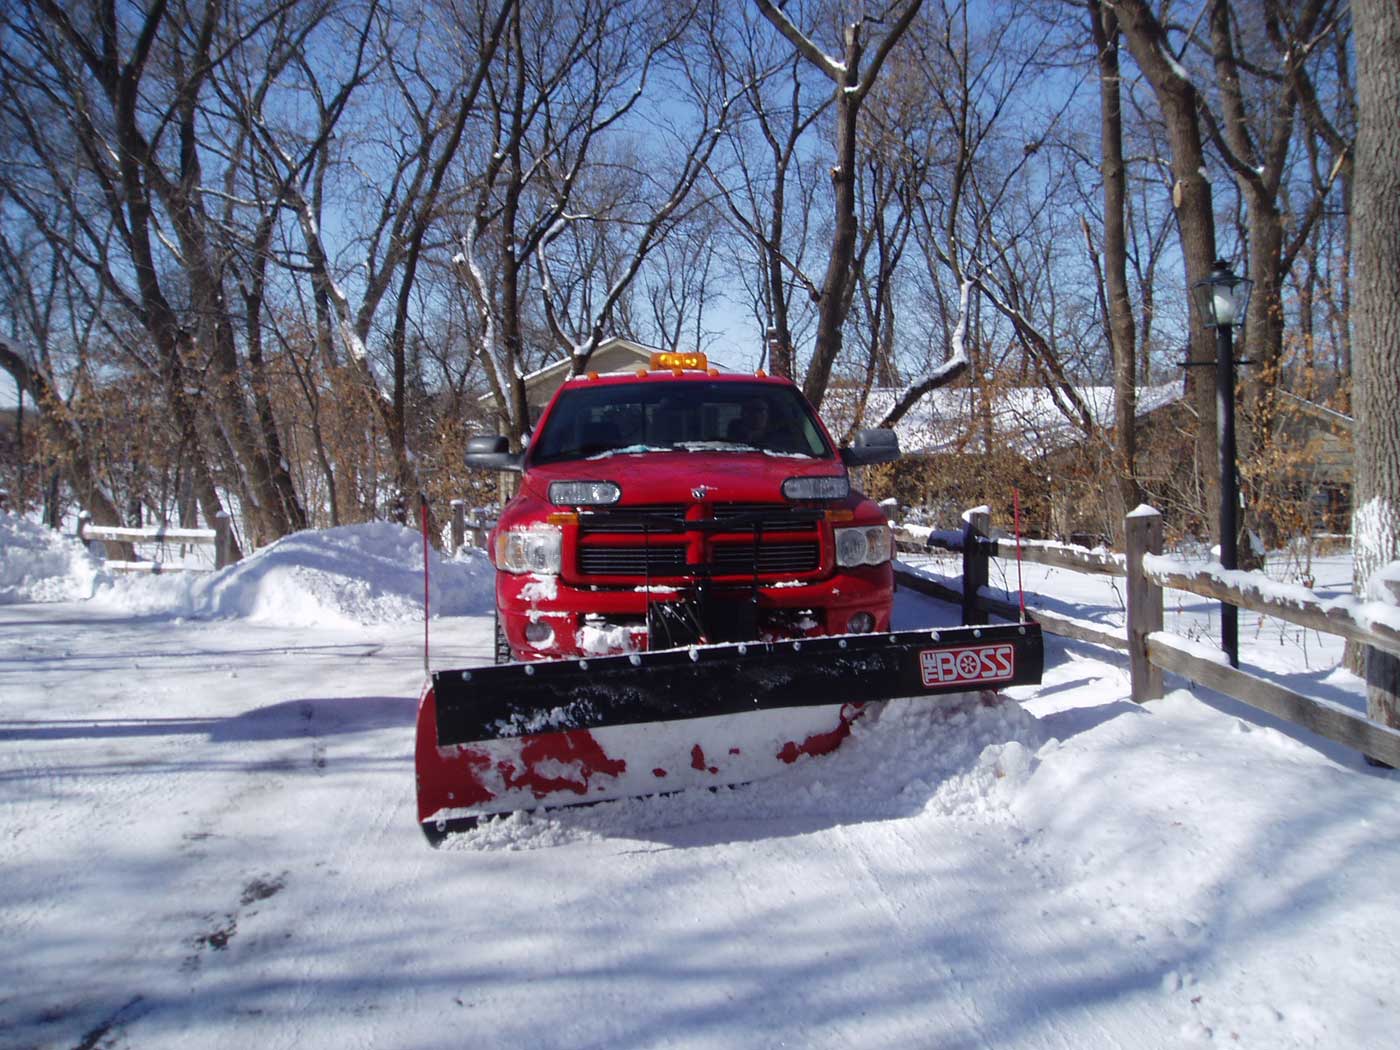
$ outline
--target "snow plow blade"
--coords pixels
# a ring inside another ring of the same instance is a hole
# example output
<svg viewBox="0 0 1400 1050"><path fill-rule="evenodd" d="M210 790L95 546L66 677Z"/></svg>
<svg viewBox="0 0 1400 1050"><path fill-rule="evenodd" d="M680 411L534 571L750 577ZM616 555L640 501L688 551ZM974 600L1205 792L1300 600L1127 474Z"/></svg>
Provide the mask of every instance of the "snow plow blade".
<svg viewBox="0 0 1400 1050"><path fill-rule="evenodd" d="M689 787L737 784L767 776L805 754L823 754L839 745L865 702L966 692L1040 682L1044 647L1039 624L1029 623L700 646L596 658L496 665L434 672L419 705L416 753L419 818L431 842L488 814L669 792Z"/></svg>

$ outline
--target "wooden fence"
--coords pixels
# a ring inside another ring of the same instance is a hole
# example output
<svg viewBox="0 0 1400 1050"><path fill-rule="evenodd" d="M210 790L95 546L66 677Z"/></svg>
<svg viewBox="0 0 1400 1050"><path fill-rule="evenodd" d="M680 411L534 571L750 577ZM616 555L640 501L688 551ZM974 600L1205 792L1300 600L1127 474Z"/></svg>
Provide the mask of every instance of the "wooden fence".
<svg viewBox="0 0 1400 1050"><path fill-rule="evenodd" d="M455 552L465 546L484 548L487 541L487 534L494 524L486 508L468 508L463 500L452 500L451 539L451 552Z"/></svg>
<svg viewBox="0 0 1400 1050"><path fill-rule="evenodd" d="M234 562L231 525L227 516L219 516L213 529L174 528L163 525L137 528L92 525L86 514L81 514L78 521L77 538L83 542L98 541L128 544L173 544L196 546L214 546L216 570ZM166 563L159 560L138 560L104 559L104 569L117 572L161 573L187 571L187 566Z"/></svg>
<svg viewBox="0 0 1400 1050"><path fill-rule="evenodd" d="M1211 573L1162 557L1162 521L1158 511L1142 507L1125 518L1126 555L1037 541L1021 541L1019 555L1023 562L1123 578L1126 582L1126 628L1117 629L1037 609L1030 613L1046 632L1128 652L1132 700L1140 702L1164 696L1162 671L1173 672L1358 751L1390 766L1400 767L1400 732L1333 702L1300 694L1258 676L1198 654L1191 642L1164 630L1164 588L1185 591L1353 641L1394 656L1400 655L1400 633L1392 625L1360 618L1346 605L1327 602L1307 590L1307 598L1270 596L1271 582L1261 573L1233 573L1231 579L1257 578L1263 586L1234 585ZM1021 614L1018 606L985 593L990 558L1016 559L1016 542L990 536L990 515L979 510L967 512L962 533L933 533L924 544L915 544L906 534L898 540L903 551L938 548L960 552L964 563L960 591L905 569L897 570L899 585L961 604L965 624L990 614L1014 620Z"/></svg>
<svg viewBox="0 0 1400 1050"><path fill-rule="evenodd" d="M85 512L78 518L77 537L81 542L100 541L133 545L149 544L209 545L215 548L215 570L234 562L231 530L228 517L220 517L214 529L190 529L165 526L135 527L94 526ZM491 508L468 508L463 500L453 500L450 530L451 553L466 547L483 548L494 522ZM169 572L187 571L187 567L158 560L131 560L104 558L104 566L108 571L159 574Z"/></svg>

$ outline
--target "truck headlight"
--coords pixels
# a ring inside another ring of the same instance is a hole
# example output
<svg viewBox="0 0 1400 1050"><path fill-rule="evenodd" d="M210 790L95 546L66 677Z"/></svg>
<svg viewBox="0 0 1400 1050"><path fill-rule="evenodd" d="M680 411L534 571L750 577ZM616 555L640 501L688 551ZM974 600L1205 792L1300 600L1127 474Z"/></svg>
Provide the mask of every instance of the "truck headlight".
<svg viewBox="0 0 1400 1050"><path fill-rule="evenodd" d="M610 505L619 501L621 495L620 486L610 481L577 480L579 481L559 481L551 483L548 490L548 497L551 503L558 506Z"/></svg>
<svg viewBox="0 0 1400 1050"><path fill-rule="evenodd" d="M787 499L796 501L807 500L836 500L845 499L850 493L849 478L845 474L833 476L806 476L790 477L783 482L782 489L783 494Z"/></svg>
<svg viewBox="0 0 1400 1050"><path fill-rule="evenodd" d="M892 541L888 524L862 527L835 529L836 559L838 566L847 567L863 565L878 565L890 560Z"/></svg>
<svg viewBox="0 0 1400 1050"><path fill-rule="evenodd" d="M499 569L516 574L533 573L549 575L559 573L562 566L562 530L552 526L533 526L528 528L512 529L498 533L496 547L496 564Z"/></svg>

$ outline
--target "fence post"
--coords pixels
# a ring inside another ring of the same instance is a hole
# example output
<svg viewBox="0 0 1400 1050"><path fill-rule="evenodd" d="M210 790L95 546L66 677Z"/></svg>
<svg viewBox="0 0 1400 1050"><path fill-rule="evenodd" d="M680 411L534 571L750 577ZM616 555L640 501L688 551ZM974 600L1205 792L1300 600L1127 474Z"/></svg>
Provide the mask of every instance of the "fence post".
<svg viewBox="0 0 1400 1050"><path fill-rule="evenodd" d="M990 529L990 511L986 506L966 510L963 515L964 525L963 540L962 621L965 625L983 622L986 617L978 612L978 598L980 590L987 585L989 574L988 564L989 558L987 535Z"/></svg>
<svg viewBox="0 0 1400 1050"><path fill-rule="evenodd" d="M214 522L215 540L215 569L222 569L233 563L232 550L232 532L230 515L225 511L221 511L216 514Z"/></svg>
<svg viewBox="0 0 1400 1050"><path fill-rule="evenodd" d="M1400 657L1367 645L1363 652L1367 697L1368 717L1388 727L1400 728ZM1377 572L1370 580L1370 598L1391 605L1400 606L1400 579L1382 578ZM1381 768L1395 768L1389 764L1369 754L1365 754L1366 764Z"/></svg>
<svg viewBox="0 0 1400 1050"><path fill-rule="evenodd" d="M465 537L465 501L455 498L451 503L452 514L451 525L451 554L455 554L463 548Z"/></svg>
<svg viewBox="0 0 1400 1050"><path fill-rule="evenodd" d="M86 548L88 541L86 535L86 529L91 520L91 514L85 510L80 512L77 516L76 533L76 539Z"/></svg>
<svg viewBox="0 0 1400 1050"><path fill-rule="evenodd" d="M479 549L484 549L487 543L486 512L484 508L473 508L470 517L470 529L468 534L470 537L472 546Z"/></svg>
<svg viewBox="0 0 1400 1050"><path fill-rule="evenodd" d="M1161 554L1163 530L1160 512L1143 504L1125 516L1127 588L1126 629L1130 664L1131 700L1139 703L1164 696L1162 671L1148 660L1147 635L1163 628L1163 590L1147 576L1143 566L1144 554Z"/></svg>

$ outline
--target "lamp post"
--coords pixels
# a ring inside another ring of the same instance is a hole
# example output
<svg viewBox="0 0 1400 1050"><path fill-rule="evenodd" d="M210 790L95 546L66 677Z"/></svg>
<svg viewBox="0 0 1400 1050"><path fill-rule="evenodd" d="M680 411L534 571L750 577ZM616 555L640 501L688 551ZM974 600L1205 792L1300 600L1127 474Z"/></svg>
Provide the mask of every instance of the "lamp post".
<svg viewBox="0 0 1400 1050"><path fill-rule="evenodd" d="M1221 565L1227 570L1237 569L1237 509L1239 500L1236 469L1235 408L1235 367L1232 331L1244 323L1252 282L1233 273L1227 261L1217 259L1208 278L1194 284L1192 290L1203 325L1217 330L1216 395L1220 489L1219 525ZM1238 610L1233 604L1221 602L1221 645L1232 667L1238 667Z"/></svg>

